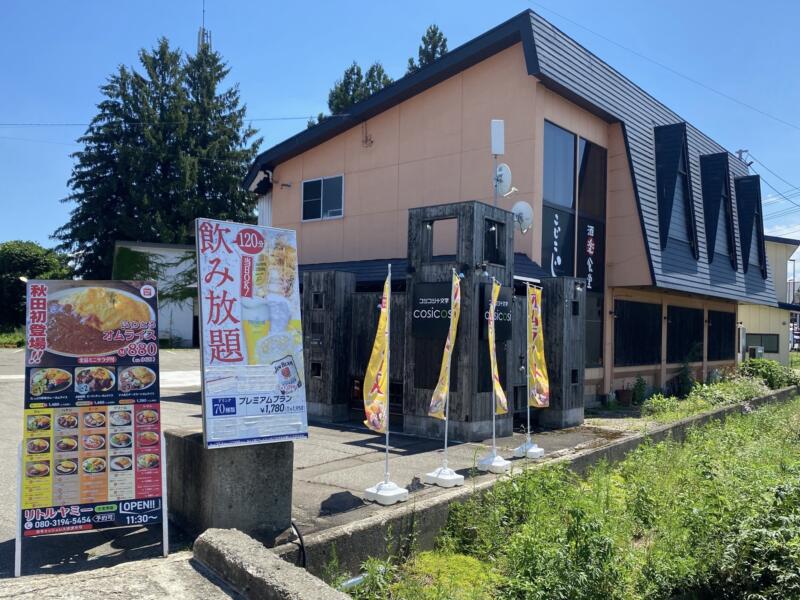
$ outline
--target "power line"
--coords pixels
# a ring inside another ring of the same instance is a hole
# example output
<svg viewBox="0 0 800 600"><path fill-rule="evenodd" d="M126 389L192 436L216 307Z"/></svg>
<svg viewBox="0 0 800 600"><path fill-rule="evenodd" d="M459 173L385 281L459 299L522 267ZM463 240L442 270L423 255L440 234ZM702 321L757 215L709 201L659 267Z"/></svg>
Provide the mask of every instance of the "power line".
<svg viewBox="0 0 800 600"><path fill-rule="evenodd" d="M532 0L528 0L531 4L556 16L620 48L669 72L732 102L749 109L777 122L800 131L800 125L786 120L714 88L698 80L635 50L622 44L611 38L595 31L555 11Z"/></svg>
<svg viewBox="0 0 800 600"><path fill-rule="evenodd" d="M94 123L77 123L37 122L24 122L10 123L0 123L0 127L89 127ZM177 125L189 123L202 123L206 120L185 120L183 121L106 121L101 124L118 123L124 125ZM244 118L243 120L249 122L282 121L299 120L305 120L316 118L313 114L304 116L290 116L272 117ZM337 114L324 117L327 119L335 117L338 118L350 116L348 114Z"/></svg>
<svg viewBox="0 0 800 600"><path fill-rule="evenodd" d="M793 190L800 190L798 186L794 185L782 177L777 173L771 169L747 150L748 156L777 178L783 182L790 186L790 190L787 190L787 192Z"/></svg>

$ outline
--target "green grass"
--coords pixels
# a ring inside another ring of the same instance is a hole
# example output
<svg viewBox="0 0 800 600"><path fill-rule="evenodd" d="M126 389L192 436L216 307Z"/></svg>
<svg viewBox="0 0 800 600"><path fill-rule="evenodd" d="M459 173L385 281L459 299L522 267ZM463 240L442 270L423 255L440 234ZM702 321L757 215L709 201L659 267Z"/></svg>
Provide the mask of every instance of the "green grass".
<svg viewBox="0 0 800 600"><path fill-rule="evenodd" d="M24 332L24 328L20 327L19 328L0 331L0 348L14 348L23 347L25 338Z"/></svg>
<svg viewBox="0 0 800 600"><path fill-rule="evenodd" d="M782 405L775 405L692 430L684 444L669 442L643 445L617 466L599 465L583 478L560 466L549 466L499 481L491 490L451 507L449 519L434 551L386 561L370 561L366 582L351 593L358 599L424 600L501 598L518 599L566 599L723 598L800 598L800 397Z"/></svg>
<svg viewBox="0 0 800 600"><path fill-rule="evenodd" d="M790 354L790 367L794 369L800 369L800 352L796 351L792 351Z"/></svg>

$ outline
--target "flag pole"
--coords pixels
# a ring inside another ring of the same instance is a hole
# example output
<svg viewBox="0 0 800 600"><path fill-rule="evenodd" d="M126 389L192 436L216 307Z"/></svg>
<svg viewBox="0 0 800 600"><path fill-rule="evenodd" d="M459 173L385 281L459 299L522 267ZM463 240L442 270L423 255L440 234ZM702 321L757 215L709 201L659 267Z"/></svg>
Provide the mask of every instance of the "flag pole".
<svg viewBox="0 0 800 600"><path fill-rule="evenodd" d="M531 308L529 298L531 287L541 289L526 282L526 293L525 297L526 307L526 351L525 355L526 359L525 367L526 387L526 409L527 415L526 438L526 442L514 449L514 456L520 458L524 457L531 458L540 458L544 453L543 449L539 448L532 440L531 436L530 419L530 358L530 344L532 323L530 311Z"/></svg>
<svg viewBox="0 0 800 600"><path fill-rule="evenodd" d="M386 353L386 365L387 373L386 396L387 400L386 405L386 424L385 439L384 484L389 484L389 432L390 408L390 382L391 378L390 343L391 339L390 335L391 321L391 263L389 263L387 276L389 281L387 300Z"/></svg>
<svg viewBox="0 0 800 600"><path fill-rule="evenodd" d="M458 319L456 313L456 282L458 282L459 295L458 300L460 308L460 278L456 270L452 268L451 281L450 308L450 323L444 349L445 356L441 369L445 370L445 360L447 365L446 376L446 390L444 412L444 448L442 465L433 471L423 475L422 480L424 484L437 485L446 488L463 485L464 477L448 467L448 449L450 382L452 358L452 352L454 348L456 336L453 329L455 317L455 327L457 328ZM440 379L434 392L434 396L438 393L442 375L440 373ZM448 354L448 343L452 344Z"/></svg>
<svg viewBox="0 0 800 600"><path fill-rule="evenodd" d="M399 486L390 480L389 467L389 424L390 410L389 406L390 394L389 390L391 377L390 364L391 288L391 264L388 264L388 271L382 298L386 302L385 311L385 324L386 328L384 333L385 353L385 360L382 366L385 371L386 380L385 393L386 401L384 417L385 436L384 443L384 474L383 481L365 490L364 495L366 500L376 502L383 505L390 505L407 500L409 495L408 490ZM378 330L380 333L380 325L384 307L380 306L382 312L379 322ZM378 342L376 334L376 346Z"/></svg>
<svg viewBox="0 0 800 600"><path fill-rule="evenodd" d="M489 471L495 473L502 473L507 472L510 466L510 462L497 454L496 437L496 397L495 388L494 371L490 372L492 411L492 447L490 452L477 463L478 470L483 471ZM490 302L489 325L494 332L496 307L492 289L492 301ZM491 346L491 341L496 333L492 333L489 337L490 338L490 355L497 349ZM491 279L493 288L495 284L499 285L499 283L493 275ZM497 359L490 356L490 364Z"/></svg>

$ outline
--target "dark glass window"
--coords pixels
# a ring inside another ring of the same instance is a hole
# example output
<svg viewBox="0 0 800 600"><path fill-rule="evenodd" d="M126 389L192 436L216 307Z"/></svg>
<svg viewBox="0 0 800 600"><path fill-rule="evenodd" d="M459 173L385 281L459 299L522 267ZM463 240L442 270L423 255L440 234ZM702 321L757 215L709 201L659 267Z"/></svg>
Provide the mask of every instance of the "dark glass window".
<svg viewBox="0 0 800 600"><path fill-rule="evenodd" d="M686 128L684 123L656 127L654 131L660 236L661 248L665 249L668 245L668 240L674 240L680 244L687 244L696 261L699 255L697 243L693 201L688 160L688 150L686 138Z"/></svg>
<svg viewBox="0 0 800 600"><path fill-rule="evenodd" d="M605 222L606 201L607 157L607 149L581 138L579 144L578 191L578 209L581 216L597 221Z"/></svg>
<svg viewBox="0 0 800 600"><path fill-rule="evenodd" d="M708 313L708 343L707 358L709 361L734 360L736 349L736 330L735 313L731 312L715 311L710 310Z"/></svg>
<svg viewBox="0 0 800 600"><path fill-rule="evenodd" d="M305 181L303 185L302 212L302 220L326 219L339 217L343 216L343 176L337 176L328 178Z"/></svg>
<svg viewBox="0 0 800 600"><path fill-rule="evenodd" d="M704 318L704 311L700 309L672 306L668 306L667 311L667 363L673 363L694 362L701 361L703 356Z"/></svg>
<svg viewBox="0 0 800 600"><path fill-rule="evenodd" d="M779 334L755 334L747 333L746 338L746 343L748 348L754 346L762 346L765 353L779 353Z"/></svg>
<svg viewBox="0 0 800 600"><path fill-rule="evenodd" d="M661 305L657 304L631 301L616 300L614 310L614 366L633 366L659 364L661 360Z"/></svg>
<svg viewBox="0 0 800 600"><path fill-rule="evenodd" d="M585 359L587 368L598 367L603 366L603 292L587 292L586 297L586 324Z"/></svg>
<svg viewBox="0 0 800 600"><path fill-rule="evenodd" d="M575 153L576 135L549 122L545 121L544 126L544 149L543 198L544 202L574 210L575 194Z"/></svg>
<svg viewBox="0 0 800 600"><path fill-rule="evenodd" d="M489 263L500 264L505 264L505 243L504 224L494 221L486 219L484 223L484 260Z"/></svg>
<svg viewBox="0 0 800 600"><path fill-rule="evenodd" d="M321 219L321 213L322 185L322 180L315 180L311 181L307 181L303 183L303 210L302 219L306 220Z"/></svg>

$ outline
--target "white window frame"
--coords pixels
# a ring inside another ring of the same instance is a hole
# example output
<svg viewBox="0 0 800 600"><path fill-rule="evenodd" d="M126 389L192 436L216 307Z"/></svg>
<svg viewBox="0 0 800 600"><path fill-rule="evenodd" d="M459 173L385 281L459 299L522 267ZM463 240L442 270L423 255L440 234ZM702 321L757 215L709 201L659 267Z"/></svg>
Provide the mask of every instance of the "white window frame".
<svg viewBox="0 0 800 600"><path fill-rule="evenodd" d="M326 176L313 178L302 180L300 192L301 192L301 222L314 222L326 220L335 220L344 218L345 210L345 178L343 173L339 173ZM324 217L323 212L324 180L329 179L336 178L340 176L342 183L342 200L341 215L336 216ZM320 218L308 219L303 218L304 206L305 202L304 195L304 187L306 182L320 181L321 185L320 210Z"/></svg>

